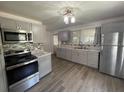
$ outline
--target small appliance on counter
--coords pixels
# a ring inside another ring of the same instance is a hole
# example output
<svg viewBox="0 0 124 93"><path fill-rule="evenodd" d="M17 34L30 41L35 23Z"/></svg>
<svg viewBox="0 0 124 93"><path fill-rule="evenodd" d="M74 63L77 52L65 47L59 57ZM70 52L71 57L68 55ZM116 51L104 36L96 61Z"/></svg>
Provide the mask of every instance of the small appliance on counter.
<svg viewBox="0 0 124 93"><path fill-rule="evenodd" d="M26 91L26 90L34 85L39 82L39 77L38 64L38 60L36 56L32 55L30 51L20 50L11 50L7 52L6 51L4 58L5 56L5 62L6 70L8 85L9 91L14 92L22 92Z"/></svg>

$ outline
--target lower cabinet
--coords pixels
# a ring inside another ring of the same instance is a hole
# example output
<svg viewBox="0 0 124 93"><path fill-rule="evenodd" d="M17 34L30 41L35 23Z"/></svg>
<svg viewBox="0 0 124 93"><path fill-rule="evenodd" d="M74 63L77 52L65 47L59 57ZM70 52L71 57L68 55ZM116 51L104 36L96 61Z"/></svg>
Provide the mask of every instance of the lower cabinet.
<svg viewBox="0 0 124 93"><path fill-rule="evenodd" d="M98 59L99 53L94 51L88 51L88 56L87 60L88 64L87 65L94 68L98 68Z"/></svg>
<svg viewBox="0 0 124 93"><path fill-rule="evenodd" d="M85 65L91 67L96 68L97 70L98 66L98 60L99 52L98 51L86 50L78 50L74 49L62 48L57 48L57 57L59 57L73 62Z"/></svg>
<svg viewBox="0 0 124 93"><path fill-rule="evenodd" d="M52 69L51 64L52 66L51 61L51 55L47 55L39 57L38 57L39 71L40 78L44 77L46 75L52 71Z"/></svg>
<svg viewBox="0 0 124 93"><path fill-rule="evenodd" d="M70 61L77 63L79 62L79 55L77 51L75 50L73 50L72 53L72 60Z"/></svg>
<svg viewBox="0 0 124 93"><path fill-rule="evenodd" d="M71 61L72 59L72 53L71 49L66 49L66 58L65 56L66 60L67 60Z"/></svg>
<svg viewBox="0 0 124 93"><path fill-rule="evenodd" d="M79 54L79 63L85 65L87 65L87 51L80 51Z"/></svg>
<svg viewBox="0 0 124 93"><path fill-rule="evenodd" d="M61 52L61 49L59 48L58 47L56 53L57 57L61 57L61 54L60 56Z"/></svg>

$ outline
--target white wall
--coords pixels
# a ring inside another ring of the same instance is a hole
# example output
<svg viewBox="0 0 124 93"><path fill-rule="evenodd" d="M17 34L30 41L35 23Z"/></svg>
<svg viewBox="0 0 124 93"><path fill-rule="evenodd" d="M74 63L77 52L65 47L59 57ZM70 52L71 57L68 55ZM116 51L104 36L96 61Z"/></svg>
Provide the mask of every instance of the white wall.
<svg viewBox="0 0 124 93"><path fill-rule="evenodd" d="M116 22L124 22L124 16L120 16L122 17L116 17L108 19L96 21L97 22L93 22L86 24L76 26L66 27L68 28L59 29L55 31L52 32L56 33L60 31L78 31L78 30L91 28L98 27L104 24Z"/></svg>

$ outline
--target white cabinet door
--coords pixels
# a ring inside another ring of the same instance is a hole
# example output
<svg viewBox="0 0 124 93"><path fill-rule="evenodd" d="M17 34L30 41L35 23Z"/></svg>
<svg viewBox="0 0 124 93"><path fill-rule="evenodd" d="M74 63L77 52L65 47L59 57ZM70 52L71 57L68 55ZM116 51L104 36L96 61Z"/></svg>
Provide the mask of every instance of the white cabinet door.
<svg viewBox="0 0 124 93"><path fill-rule="evenodd" d="M16 21L14 20L2 18L0 18L1 27L3 28L10 29L14 29L15 31L16 27Z"/></svg>
<svg viewBox="0 0 124 93"><path fill-rule="evenodd" d="M94 51L88 51L88 66L95 68L98 68L98 52Z"/></svg>
<svg viewBox="0 0 124 93"><path fill-rule="evenodd" d="M46 31L44 27L42 25L32 24L32 28L33 36L33 41L36 43L45 43L46 41Z"/></svg>
<svg viewBox="0 0 124 93"><path fill-rule="evenodd" d="M71 61L72 59L72 53L71 49L63 48L57 48L57 57L58 57Z"/></svg>
<svg viewBox="0 0 124 93"><path fill-rule="evenodd" d="M19 30L24 30L28 32L30 32L31 28L31 24L26 22L18 21L16 21L16 28Z"/></svg>
<svg viewBox="0 0 124 93"><path fill-rule="evenodd" d="M57 52L57 57L60 57L60 48L57 48L56 54Z"/></svg>
<svg viewBox="0 0 124 93"><path fill-rule="evenodd" d="M61 58L63 58L63 52L62 48L59 48L60 59Z"/></svg>
<svg viewBox="0 0 124 93"><path fill-rule="evenodd" d="M43 24L43 27L41 24L40 28L41 27L42 38L42 42L45 43L47 42L47 35L46 28Z"/></svg>
<svg viewBox="0 0 124 93"><path fill-rule="evenodd" d="M52 66L51 61L51 55L49 55L47 56L40 57L38 58L39 70L40 78L44 77L46 75L51 72L52 69L51 64Z"/></svg>
<svg viewBox="0 0 124 93"><path fill-rule="evenodd" d="M66 49L65 48L61 48L61 53L60 51L61 55L61 58L66 59Z"/></svg>
<svg viewBox="0 0 124 93"><path fill-rule="evenodd" d="M87 65L87 51L80 51L79 54L79 63L85 65Z"/></svg>
<svg viewBox="0 0 124 93"><path fill-rule="evenodd" d="M76 63L79 63L79 54L77 50L72 50L72 61Z"/></svg>
<svg viewBox="0 0 124 93"><path fill-rule="evenodd" d="M70 49L66 49L66 59L70 61L72 60L72 50Z"/></svg>
<svg viewBox="0 0 124 93"><path fill-rule="evenodd" d="M32 28L33 36L33 41L36 43L40 43L40 35L41 29L38 25L32 24Z"/></svg>

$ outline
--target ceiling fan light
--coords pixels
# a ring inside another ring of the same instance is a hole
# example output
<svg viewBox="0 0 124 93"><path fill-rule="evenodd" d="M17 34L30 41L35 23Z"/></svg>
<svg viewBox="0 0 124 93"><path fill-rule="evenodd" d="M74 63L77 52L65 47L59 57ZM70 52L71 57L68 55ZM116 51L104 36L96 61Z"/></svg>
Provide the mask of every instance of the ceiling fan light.
<svg viewBox="0 0 124 93"><path fill-rule="evenodd" d="M74 16L72 16L71 19L71 23L75 23L75 21L76 21Z"/></svg>
<svg viewBox="0 0 124 93"><path fill-rule="evenodd" d="M69 24L69 18L66 14L64 17L64 22L65 24Z"/></svg>

